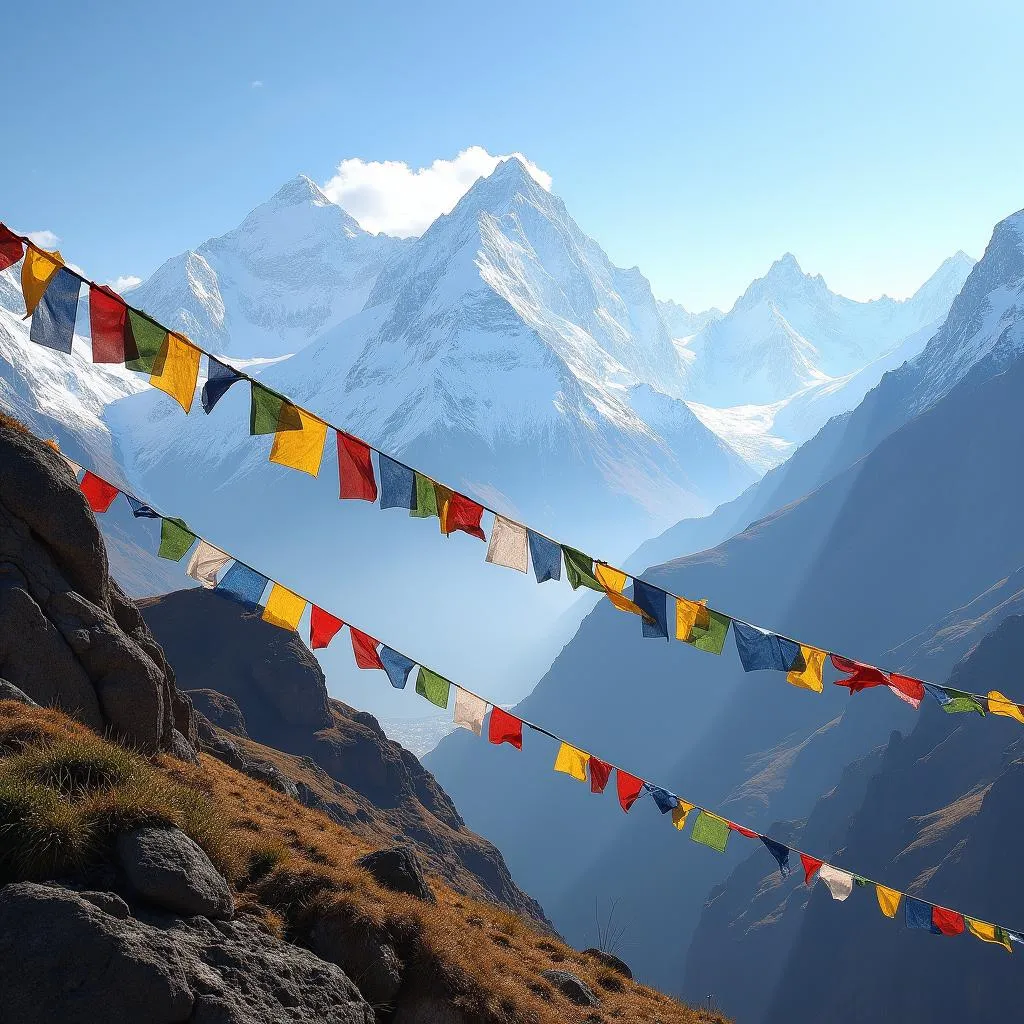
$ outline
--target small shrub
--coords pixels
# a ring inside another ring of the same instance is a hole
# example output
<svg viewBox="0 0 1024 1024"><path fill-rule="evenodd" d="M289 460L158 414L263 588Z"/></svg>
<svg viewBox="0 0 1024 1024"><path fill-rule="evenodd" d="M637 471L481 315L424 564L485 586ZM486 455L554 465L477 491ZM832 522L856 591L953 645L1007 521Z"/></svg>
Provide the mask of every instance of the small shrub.
<svg viewBox="0 0 1024 1024"><path fill-rule="evenodd" d="M54 789L63 795L71 797L97 790L107 790L124 784L148 767L140 756L128 750L95 740L65 737L46 744L27 747L8 761L6 769L11 776Z"/></svg>

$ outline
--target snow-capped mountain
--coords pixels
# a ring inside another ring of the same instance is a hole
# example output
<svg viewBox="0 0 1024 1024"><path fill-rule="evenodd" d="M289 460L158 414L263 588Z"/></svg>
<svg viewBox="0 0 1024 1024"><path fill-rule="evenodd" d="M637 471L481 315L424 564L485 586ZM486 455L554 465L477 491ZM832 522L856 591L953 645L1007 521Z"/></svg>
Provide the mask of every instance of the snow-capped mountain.
<svg viewBox="0 0 1024 1024"><path fill-rule="evenodd" d="M657 307L671 338L675 341L684 341L715 320L719 319L725 314L715 307L701 312L691 312L673 300L657 300Z"/></svg>
<svg viewBox="0 0 1024 1024"><path fill-rule="evenodd" d="M131 294L133 304L160 317L165 325L182 330L208 350L240 357L278 356L296 351L361 308L383 264L409 244L404 240L368 233L342 209L330 201L310 178L300 174L245 218L238 228L169 260Z"/></svg>

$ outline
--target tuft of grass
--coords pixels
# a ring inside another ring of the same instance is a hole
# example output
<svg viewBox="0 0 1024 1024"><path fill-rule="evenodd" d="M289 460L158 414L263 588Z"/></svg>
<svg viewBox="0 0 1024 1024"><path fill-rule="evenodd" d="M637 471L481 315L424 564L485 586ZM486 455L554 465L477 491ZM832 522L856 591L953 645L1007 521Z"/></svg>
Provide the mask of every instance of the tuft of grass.
<svg viewBox="0 0 1024 1024"><path fill-rule="evenodd" d="M141 759L130 751L96 739L64 737L49 743L24 747L21 752L6 762L4 771L9 777L53 789L65 797L73 798L97 790L106 790L125 784L139 773L142 764Z"/></svg>
<svg viewBox="0 0 1024 1024"><path fill-rule="evenodd" d="M260 836L259 838L250 841L247 852L247 862L245 874L245 880L247 884L251 885L264 879L276 868L286 862L291 854L288 847L277 839Z"/></svg>

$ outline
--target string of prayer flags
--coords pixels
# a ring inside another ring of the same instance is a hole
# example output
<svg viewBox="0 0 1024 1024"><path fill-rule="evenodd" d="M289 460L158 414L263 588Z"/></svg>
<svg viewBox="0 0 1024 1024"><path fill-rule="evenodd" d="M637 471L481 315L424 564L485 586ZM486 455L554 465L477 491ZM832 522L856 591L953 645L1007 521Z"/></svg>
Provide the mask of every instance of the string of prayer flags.
<svg viewBox="0 0 1024 1024"><path fill-rule="evenodd" d="M448 680L423 666L420 666L415 687L417 694L424 697L439 708L446 709L448 705L451 684Z"/></svg>
<svg viewBox="0 0 1024 1024"><path fill-rule="evenodd" d="M669 639L667 608L667 592L636 578L633 585L633 598L642 613L642 632L645 637Z"/></svg>
<svg viewBox="0 0 1024 1024"><path fill-rule="evenodd" d="M550 580L560 580L562 554L560 546L534 531L527 529L528 540L531 559L533 564L536 581L540 583Z"/></svg>
<svg viewBox="0 0 1024 1024"><path fill-rule="evenodd" d="M589 773L590 777L590 787L592 793L603 793L609 780L612 769L611 765L598 759L591 755L588 760Z"/></svg>
<svg viewBox="0 0 1024 1024"><path fill-rule="evenodd" d="M161 353L168 332L162 327L129 307L125 343L126 367L131 370L151 374Z"/></svg>
<svg viewBox="0 0 1024 1024"><path fill-rule="evenodd" d="M79 485L81 491L90 509L95 513L105 513L119 494L119 489L94 474L90 471L86 471Z"/></svg>
<svg viewBox="0 0 1024 1024"><path fill-rule="evenodd" d="M764 836L760 836L761 841L769 852L777 862L781 876L785 878L791 871L789 860L790 850L788 847L769 838Z"/></svg>
<svg viewBox="0 0 1024 1024"><path fill-rule="evenodd" d="M644 781L620 769L616 769L616 784L619 803L624 812L628 812L644 790Z"/></svg>
<svg viewBox="0 0 1024 1024"><path fill-rule="evenodd" d="M232 385L243 378L237 370L212 356L208 356L208 370L207 379L202 390L201 399L204 412L208 415Z"/></svg>
<svg viewBox="0 0 1024 1024"><path fill-rule="evenodd" d="M790 672L801 657L800 645L782 636L740 620L733 620L733 633L737 651L744 671L769 670Z"/></svg>
<svg viewBox="0 0 1024 1024"><path fill-rule="evenodd" d="M196 538L195 534L190 531L182 520L178 519L162 518L161 523L161 535L158 556L173 561L180 561L189 550Z"/></svg>
<svg viewBox="0 0 1024 1024"><path fill-rule="evenodd" d="M34 312L30 329L30 340L45 347L67 354L71 354L80 292L80 280L66 268L60 268L46 288Z"/></svg>
<svg viewBox="0 0 1024 1024"><path fill-rule="evenodd" d="M187 415L190 411L198 380L201 351L178 333L168 332L153 366L150 383L176 400Z"/></svg>
<svg viewBox="0 0 1024 1024"><path fill-rule="evenodd" d="M787 682L793 685L819 693L823 692L823 667L827 652L820 649L801 644L799 657L787 674Z"/></svg>
<svg viewBox="0 0 1024 1024"><path fill-rule="evenodd" d="M823 861L812 857L804 853L800 853L800 858L805 874L805 884L810 885L817 873L824 863Z"/></svg>
<svg viewBox="0 0 1024 1024"><path fill-rule="evenodd" d="M492 527L485 560L490 563L500 565L526 573L528 568L528 540L526 528L497 514Z"/></svg>
<svg viewBox="0 0 1024 1024"><path fill-rule="evenodd" d="M89 309L92 346L92 362L104 364L120 364L125 362L125 335L127 315L127 306L116 292L106 286L91 284L89 290Z"/></svg>
<svg viewBox="0 0 1024 1024"><path fill-rule="evenodd" d="M876 896L879 907L884 916L891 919L896 915L902 895L898 890L889 888L876 883Z"/></svg>
<svg viewBox="0 0 1024 1024"><path fill-rule="evenodd" d="M380 477L380 509L393 508L403 508L412 511L416 506L416 484L414 471L400 463L384 455L379 455L378 462Z"/></svg>
<svg viewBox="0 0 1024 1024"><path fill-rule="evenodd" d="M21 274L21 283L26 309L26 318L32 315L51 281L64 266L64 261L59 251L47 251L30 244L25 251Z"/></svg>
<svg viewBox="0 0 1024 1024"><path fill-rule="evenodd" d="M402 690L406 685L410 672L415 666L415 662L405 656L383 644L378 655L393 687Z"/></svg>
<svg viewBox="0 0 1024 1024"><path fill-rule="evenodd" d="M0 222L0 271L4 270L21 260L24 252L24 245L21 238Z"/></svg>
<svg viewBox="0 0 1024 1024"><path fill-rule="evenodd" d="M350 435L337 431L337 443L340 483L340 498L345 499L359 499L374 502L378 494L369 447L365 443Z"/></svg>
<svg viewBox="0 0 1024 1024"><path fill-rule="evenodd" d="M853 892L854 878L852 874L824 862L820 868L818 874L819 879L827 886L833 899L841 902L846 900Z"/></svg>
<svg viewBox="0 0 1024 1024"><path fill-rule="evenodd" d="M494 706L491 711L488 729L489 742L496 745L508 743L517 749L522 750L523 724L521 720L498 707Z"/></svg>
<svg viewBox="0 0 1024 1024"><path fill-rule="evenodd" d="M415 506L410 511L410 515L421 518L437 516L438 512L434 482L422 474L415 472Z"/></svg>
<svg viewBox="0 0 1024 1024"><path fill-rule="evenodd" d="M483 723L488 707L488 702L468 691L456 686L455 703L453 723L456 727L467 729L478 736L482 736Z"/></svg>
<svg viewBox="0 0 1024 1024"><path fill-rule="evenodd" d="M263 610L262 617L264 621L285 629L296 630L307 603L306 599L290 590L279 583L274 582Z"/></svg>
<svg viewBox="0 0 1024 1024"><path fill-rule="evenodd" d="M651 795L654 802L662 814L669 813L675 809L679 802L678 796L663 788L655 786L649 783L645 783L645 787Z"/></svg>
<svg viewBox="0 0 1024 1024"><path fill-rule="evenodd" d="M990 714L1012 718L1024 725L1024 709L1010 700L997 690L991 690L987 695L988 710Z"/></svg>
<svg viewBox="0 0 1024 1024"><path fill-rule="evenodd" d="M457 531L464 532L482 541L486 539L481 523L484 510L482 506L471 499L457 492L453 492L444 504L444 513L441 520L443 533L447 536Z"/></svg>
<svg viewBox="0 0 1024 1024"><path fill-rule="evenodd" d="M311 609L310 628L310 645L313 650L326 648L334 637L345 625L343 621L314 604Z"/></svg>
<svg viewBox="0 0 1024 1024"><path fill-rule="evenodd" d="M367 670L374 669L384 670L377 648L379 642L372 637L350 626L351 641L354 658L358 668ZM447 707L447 693L445 693L445 703L438 706Z"/></svg>
<svg viewBox="0 0 1024 1024"><path fill-rule="evenodd" d="M299 428L278 431L275 435L269 458L271 462L303 472L316 477L319 473L327 435L328 427L325 422L297 407L293 407L298 415Z"/></svg>
<svg viewBox="0 0 1024 1024"><path fill-rule="evenodd" d="M982 941L1002 945L1007 951L1013 953L1009 935L1006 930L999 926L968 917L964 919L969 933Z"/></svg>
<svg viewBox="0 0 1024 1024"><path fill-rule="evenodd" d="M565 563L567 579L571 587L575 590L582 586L587 587L600 593L604 593L604 589L595 576L593 558L578 550L561 544L562 555Z"/></svg>
<svg viewBox="0 0 1024 1024"><path fill-rule="evenodd" d="M236 560L215 588L215 592L221 593L234 599L250 612L255 611L258 606L268 579L246 565Z"/></svg>
<svg viewBox="0 0 1024 1024"><path fill-rule="evenodd" d="M687 818L690 812L695 809L695 805L681 799L677 799L677 803L672 812L672 822L674 826L678 831L682 831L686 827Z"/></svg>
<svg viewBox="0 0 1024 1024"><path fill-rule="evenodd" d="M632 601L624 596L623 591L629 578L627 574L604 563L595 564L594 573L595 577L602 586L607 596L614 606L621 610L638 615L642 615L640 608Z"/></svg>
<svg viewBox="0 0 1024 1024"><path fill-rule="evenodd" d="M250 403L250 435L255 436L278 433L284 431L302 430L302 423L298 408L278 395L252 380Z"/></svg>
<svg viewBox="0 0 1024 1024"><path fill-rule="evenodd" d="M715 850L720 853L724 853L727 847L729 836L731 832L728 821L706 810L701 809L691 832L691 839Z"/></svg>
<svg viewBox="0 0 1024 1024"><path fill-rule="evenodd" d="M186 567L186 574L201 584L204 588L211 589L215 588L217 584L217 573L232 559L229 555L201 538Z"/></svg>
<svg viewBox="0 0 1024 1024"><path fill-rule="evenodd" d="M134 518L141 518L158 519L162 517L152 508L131 495L126 495Z"/></svg>
<svg viewBox="0 0 1024 1024"><path fill-rule="evenodd" d="M554 771L566 774L579 781L586 781L587 775L587 766L589 759L589 754L563 741L559 748L554 765Z"/></svg>

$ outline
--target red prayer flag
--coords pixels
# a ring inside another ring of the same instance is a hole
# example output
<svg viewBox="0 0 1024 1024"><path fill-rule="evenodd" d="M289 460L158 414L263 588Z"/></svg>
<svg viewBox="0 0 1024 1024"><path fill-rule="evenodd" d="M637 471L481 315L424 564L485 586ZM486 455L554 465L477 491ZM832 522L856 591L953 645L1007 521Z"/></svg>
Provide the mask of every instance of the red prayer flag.
<svg viewBox="0 0 1024 1024"><path fill-rule="evenodd" d="M589 759L591 791L594 793L603 793L610 777L611 769L610 765L592 756Z"/></svg>
<svg viewBox="0 0 1024 1024"><path fill-rule="evenodd" d="M378 493L371 458L370 448L363 442L356 438L338 431L337 438L340 484L340 497L344 499L349 498L376 501Z"/></svg>
<svg viewBox="0 0 1024 1024"><path fill-rule="evenodd" d="M313 604L311 612L310 627L310 640L311 648L315 650L327 647L333 638L344 626L344 622Z"/></svg>
<svg viewBox="0 0 1024 1024"><path fill-rule="evenodd" d="M24 246L22 240L0 222L0 272L22 259L24 250Z"/></svg>
<svg viewBox="0 0 1024 1024"><path fill-rule="evenodd" d="M481 526L481 521L484 510L482 506L463 495L454 492L448 502L447 513L444 526L444 532L449 535L456 530L460 530L482 540L487 540Z"/></svg>
<svg viewBox="0 0 1024 1024"><path fill-rule="evenodd" d="M960 934L965 930L965 922L963 916L953 911L935 905L932 909L932 924L941 934L950 936Z"/></svg>
<svg viewBox="0 0 1024 1024"><path fill-rule="evenodd" d="M643 790L644 781L617 768L617 789L619 802L624 812L628 812Z"/></svg>
<svg viewBox="0 0 1024 1024"><path fill-rule="evenodd" d="M522 749L522 730L523 724L521 720L497 707L493 707L490 715L488 735L491 743L495 744L508 743L520 750Z"/></svg>
<svg viewBox="0 0 1024 1024"><path fill-rule="evenodd" d="M118 294L108 287L91 284L89 293L90 322L92 338L92 358L94 363L123 363L125 359L125 347L124 338L127 307Z"/></svg>
<svg viewBox="0 0 1024 1024"><path fill-rule="evenodd" d="M81 490L91 510L95 513L105 513L119 493L118 488L96 476L90 471L86 471L79 485Z"/></svg>
<svg viewBox="0 0 1024 1024"><path fill-rule="evenodd" d="M757 833L731 822L727 822L730 829L744 836L749 839L757 839L761 838Z"/></svg>
<svg viewBox="0 0 1024 1024"><path fill-rule="evenodd" d="M830 654L830 658L834 667L840 672L848 674L848 678L835 681L835 685L846 686L853 692L858 692L864 689L880 685L890 685L890 679L888 674L874 667L851 660L835 654Z"/></svg>
<svg viewBox="0 0 1024 1024"><path fill-rule="evenodd" d="M923 682L914 678L890 672L890 688L909 703L918 706L923 698L925 692Z"/></svg>
<svg viewBox="0 0 1024 1024"><path fill-rule="evenodd" d="M351 639L353 652L357 666L361 669L384 669L377 650L378 641L370 636L350 626Z"/></svg>
<svg viewBox="0 0 1024 1024"><path fill-rule="evenodd" d="M822 865L824 861L816 859L805 854L801 853L800 858L805 871L805 884L810 885L818 871Z"/></svg>

